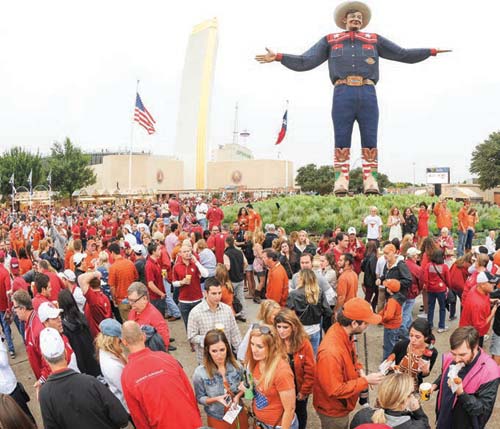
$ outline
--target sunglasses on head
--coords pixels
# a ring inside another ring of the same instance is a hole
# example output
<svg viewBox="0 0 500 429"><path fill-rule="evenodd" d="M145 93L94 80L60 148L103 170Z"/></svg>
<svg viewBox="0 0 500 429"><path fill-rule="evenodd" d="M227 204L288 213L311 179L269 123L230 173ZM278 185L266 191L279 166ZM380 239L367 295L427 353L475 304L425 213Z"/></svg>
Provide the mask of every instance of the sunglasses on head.
<svg viewBox="0 0 500 429"><path fill-rule="evenodd" d="M264 326L257 323L255 323L251 325L252 329L252 330L257 329L263 334L267 335L271 333L271 329L267 326Z"/></svg>

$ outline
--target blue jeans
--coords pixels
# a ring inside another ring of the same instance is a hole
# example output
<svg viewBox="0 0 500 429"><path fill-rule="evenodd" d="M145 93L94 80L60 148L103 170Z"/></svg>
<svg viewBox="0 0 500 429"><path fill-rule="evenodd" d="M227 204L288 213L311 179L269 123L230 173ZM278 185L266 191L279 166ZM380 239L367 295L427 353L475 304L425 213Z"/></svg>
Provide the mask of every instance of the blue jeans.
<svg viewBox="0 0 500 429"><path fill-rule="evenodd" d="M400 333L401 337L408 338L410 326L412 322L412 311L415 303L415 299L407 299L403 305L402 312L402 324L400 329Z"/></svg>
<svg viewBox="0 0 500 429"><path fill-rule="evenodd" d="M384 327L383 353L383 360L384 360L391 354L393 349L397 342L399 337L400 328L393 329L389 329Z"/></svg>
<svg viewBox="0 0 500 429"><path fill-rule="evenodd" d="M15 352L14 344L13 343L11 331L10 326L5 320L5 312L0 312L0 322L6 339L8 344L9 351L11 352Z"/></svg>
<svg viewBox="0 0 500 429"><path fill-rule="evenodd" d="M336 148L350 148L353 127L355 119L358 123L361 137L361 148L377 148L377 137L379 113L375 86L371 85L366 85L358 87L354 87L345 85L335 87L333 96L332 113Z"/></svg>
<svg viewBox="0 0 500 429"><path fill-rule="evenodd" d="M313 348L314 354L316 356L320 344L321 338L321 330L309 336L310 341Z"/></svg>
<svg viewBox="0 0 500 429"><path fill-rule="evenodd" d="M472 242L474 237L474 232L472 229L468 229L467 232L465 242L465 249L467 250L471 250L472 246Z"/></svg>
<svg viewBox="0 0 500 429"><path fill-rule="evenodd" d="M298 429L299 427L299 423L296 414L290 426L290 429ZM268 425L262 422L259 422L259 423L263 428L264 429L275 429L273 428L279 429L282 427L280 426L276 426Z"/></svg>
<svg viewBox="0 0 500 429"><path fill-rule="evenodd" d="M439 326L438 324L439 329L445 329L446 305L446 292L434 293L436 292L428 292L428 321L431 328L433 328L434 312L436 300L438 300L439 304Z"/></svg>
<svg viewBox="0 0 500 429"><path fill-rule="evenodd" d="M164 285L166 293L165 302L166 302L167 312L168 316L177 317L175 318L181 317L181 314L179 308L175 302L173 298L173 294L171 290L171 286L169 282L165 279L164 280Z"/></svg>
<svg viewBox="0 0 500 429"><path fill-rule="evenodd" d="M24 337L25 329L25 322L20 320L17 316L17 315L14 314L14 321L23 341L24 344L25 340Z"/></svg>
<svg viewBox="0 0 500 429"><path fill-rule="evenodd" d="M191 303L189 303L179 302L179 306L180 312L186 328L187 330L187 326L189 314L192 309L202 301L201 300Z"/></svg>
<svg viewBox="0 0 500 429"><path fill-rule="evenodd" d="M465 244L467 233L459 230L458 233L457 252L457 256L458 258L463 256L464 254L465 248Z"/></svg>
<svg viewBox="0 0 500 429"><path fill-rule="evenodd" d="M198 222L205 232L206 229L207 230L208 223L206 218L202 219L199 219Z"/></svg>

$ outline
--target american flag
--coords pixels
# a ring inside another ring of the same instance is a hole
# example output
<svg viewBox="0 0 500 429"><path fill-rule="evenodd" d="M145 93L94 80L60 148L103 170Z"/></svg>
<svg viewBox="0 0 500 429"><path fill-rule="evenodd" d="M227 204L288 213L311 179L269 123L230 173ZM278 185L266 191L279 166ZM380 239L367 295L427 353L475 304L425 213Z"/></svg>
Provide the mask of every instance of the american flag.
<svg viewBox="0 0 500 429"><path fill-rule="evenodd" d="M146 130L151 136L155 131L154 124L156 123L152 116L144 106L139 93L137 93L136 97L136 101L134 115L134 120Z"/></svg>

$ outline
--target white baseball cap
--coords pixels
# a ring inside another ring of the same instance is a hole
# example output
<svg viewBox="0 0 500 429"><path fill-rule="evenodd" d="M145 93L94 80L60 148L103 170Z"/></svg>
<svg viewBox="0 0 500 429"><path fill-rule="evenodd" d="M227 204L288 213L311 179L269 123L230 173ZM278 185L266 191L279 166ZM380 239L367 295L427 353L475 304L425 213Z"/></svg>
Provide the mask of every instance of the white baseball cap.
<svg viewBox="0 0 500 429"><path fill-rule="evenodd" d="M60 356L64 354L65 348L63 340L59 332L51 327L43 329L40 333L40 348L43 355L47 358L54 358Z"/></svg>
<svg viewBox="0 0 500 429"><path fill-rule="evenodd" d="M421 251L414 247L409 247L407 251L407 256L413 256L421 254Z"/></svg>
<svg viewBox="0 0 500 429"><path fill-rule="evenodd" d="M355 227L349 227L347 231L348 235L352 234L356 234L356 230Z"/></svg>
<svg viewBox="0 0 500 429"><path fill-rule="evenodd" d="M65 269L61 276L61 277L71 282L75 282L76 281L76 277L75 273L71 270L69 269Z"/></svg>
<svg viewBox="0 0 500 429"><path fill-rule="evenodd" d="M39 318L42 323L49 319L57 318L61 313L63 310L56 307L50 302L44 302L39 306L38 310L38 314Z"/></svg>
<svg viewBox="0 0 500 429"><path fill-rule="evenodd" d="M87 254L83 253L75 253L73 256L73 261L75 265L79 265L87 256Z"/></svg>
<svg viewBox="0 0 500 429"><path fill-rule="evenodd" d="M488 283L489 281L488 277L485 272L480 272L477 276L477 283Z"/></svg>

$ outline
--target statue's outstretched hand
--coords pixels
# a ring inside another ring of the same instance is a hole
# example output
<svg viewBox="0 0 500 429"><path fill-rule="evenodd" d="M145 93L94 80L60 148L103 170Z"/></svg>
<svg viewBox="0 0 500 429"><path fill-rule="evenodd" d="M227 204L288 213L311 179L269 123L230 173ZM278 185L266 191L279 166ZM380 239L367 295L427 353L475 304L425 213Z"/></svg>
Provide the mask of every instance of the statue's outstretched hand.
<svg viewBox="0 0 500 429"><path fill-rule="evenodd" d="M266 46L266 49L267 53L263 55L257 55L255 56L255 60L262 64L271 62L275 61L276 57L276 53L275 53L268 48Z"/></svg>

